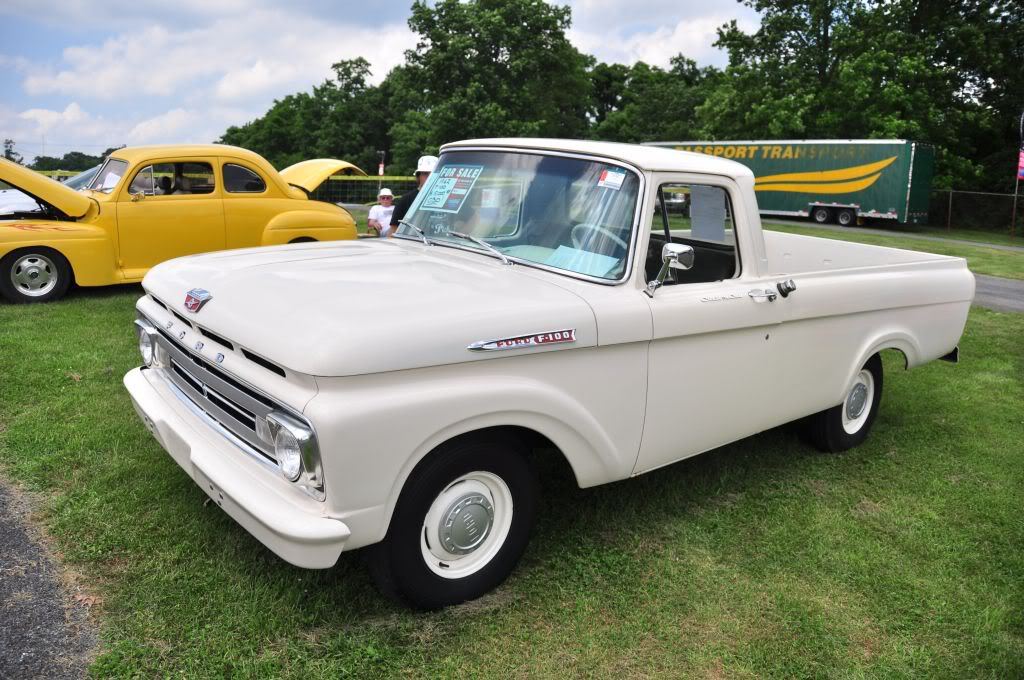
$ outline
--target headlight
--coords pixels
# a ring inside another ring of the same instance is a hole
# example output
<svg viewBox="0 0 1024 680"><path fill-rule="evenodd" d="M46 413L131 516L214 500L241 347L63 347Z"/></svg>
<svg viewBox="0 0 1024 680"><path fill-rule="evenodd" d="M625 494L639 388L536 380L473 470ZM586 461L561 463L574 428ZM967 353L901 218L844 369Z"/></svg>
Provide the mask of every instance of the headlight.
<svg viewBox="0 0 1024 680"><path fill-rule="evenodd" d="M325 496L323 476L321 467L319 450L315 435L309 425L299 419L279 411L274 411L267 415L265 419L257 418L257 433L260 438L272 444L279 469L285 478L296 483L309 495L319 500L324 500Z"/></svg>
<svg viewBox="0 0 1024 680"><path fill-rule="evenodd" d="M143 331L139 335L139 348L143 361L146 366L152 366L154 355L154 344L152 338L148 332Z"/></svg>
<svg viewBox="0 0 1024 680"><path fill-rule="evenodd" d="M149 322L138 318L135 322L136 329L138 333L138 340L139 348L144 364L148 367L153 366L156 356L156 344L153 336L157 331Z"/></svg>
<svg viewBox="0 0 1024 680"><path fill-rule="evenodd" d="M291 481L296 481L302 470L301 453L298 438L286 427L280 427L274 439L275 457L284 476Z"/></svg>

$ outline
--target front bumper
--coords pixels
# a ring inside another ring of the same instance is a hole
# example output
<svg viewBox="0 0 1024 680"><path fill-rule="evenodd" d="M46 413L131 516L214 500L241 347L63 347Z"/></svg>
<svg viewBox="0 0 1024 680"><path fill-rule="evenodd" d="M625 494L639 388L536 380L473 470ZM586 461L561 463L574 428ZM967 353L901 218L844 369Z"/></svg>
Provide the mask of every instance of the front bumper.
<svg viewBox="0 0 1024 680"><path fill-rule="evenodd" d="M237 522L268 548L291 564L306 568L328 568L335 564L350 535L349 528L340 521L323 515L323 504L312 499L251 459L227 439L200 419L171 391L171 387L157 372L147 369L134 369L125 375L124 384L142 421L161 445L201 488Z"/></svg>

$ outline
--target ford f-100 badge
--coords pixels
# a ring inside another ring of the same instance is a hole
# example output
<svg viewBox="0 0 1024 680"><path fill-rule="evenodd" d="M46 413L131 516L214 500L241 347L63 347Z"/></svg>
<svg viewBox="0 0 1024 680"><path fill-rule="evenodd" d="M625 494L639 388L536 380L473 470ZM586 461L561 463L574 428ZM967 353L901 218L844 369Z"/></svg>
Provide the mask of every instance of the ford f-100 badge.
<svg viewBox="0 0 1024 680"><path fill-rule="evenodd" d="M522 347L576 342L575 329L564 329L566 330L553 331L475 342L466 348L472 351L491 351L515 349Z"/></svg>
<svg viewBox="0 0 1024 680"><path fill-rule="evenodd" d="M212 298L212 294L204 289L196 288L188 291L184 303L185 309L190 312L196 313Z"/></svg>

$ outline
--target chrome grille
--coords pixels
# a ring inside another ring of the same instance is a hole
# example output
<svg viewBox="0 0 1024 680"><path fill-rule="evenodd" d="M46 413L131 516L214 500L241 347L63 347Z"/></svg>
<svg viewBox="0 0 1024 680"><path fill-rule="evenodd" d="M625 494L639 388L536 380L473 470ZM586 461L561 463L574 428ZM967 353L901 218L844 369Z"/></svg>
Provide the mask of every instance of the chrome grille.
<svg viewBox="0 0 1024 680"><path fill-rule="evenodd" d="M265 417L272 411L292 412L230 376L203 358L187 350L162 329L158 329L157 343L165 352L165 366L160 370L181 393L224 428L269 460L276 462L272 446L260 439L256 432L256 419Z"/></svg>

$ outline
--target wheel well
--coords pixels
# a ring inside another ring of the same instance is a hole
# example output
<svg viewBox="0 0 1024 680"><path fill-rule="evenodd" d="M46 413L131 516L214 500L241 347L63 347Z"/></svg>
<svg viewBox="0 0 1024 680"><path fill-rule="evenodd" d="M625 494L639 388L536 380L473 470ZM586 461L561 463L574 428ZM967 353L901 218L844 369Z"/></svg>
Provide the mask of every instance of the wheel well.
<svg viewBox="0 0 1024 680"><path fill-rule="evenodd" d="M70 275L70 283L75 284L75 273L74 268L70 260L61 252L51 247L43 246L24 246L12 250L1 257L0 260L4 260L9 257L14 256L24 252L36 252L42 254L49 254L54 255L64 261L68 268Z"/></svg>
<svg viewBox="0 0 1024 680"><path fill-rule="evenodd" d="M312 242L316 242L316 239L309 237L298 237L291 240L289 244L301 243Z"/></svg>
<svg viewBox="0 0 1024 680"><path fill-rule="evenodd" d="M909 359L905 352L901 349L896 347L884 347L877 352L880 354L884 353L889 353L893 352L898 354L902 357L904 370L909 370Z"/></svg>
<svg viewBox="0 0 1024 680"><path fill-rule="evenodd" d="M463 440L479 438L493 438L515 441L528 451L538 468L542 469L544 478L552 474L565 476L579 486L578 480L566 456L548 437L541 433L526 427L509 425L484 428L457 435L438 446L435 450ZM429 458L429 454L424 459Z"/></svg>

